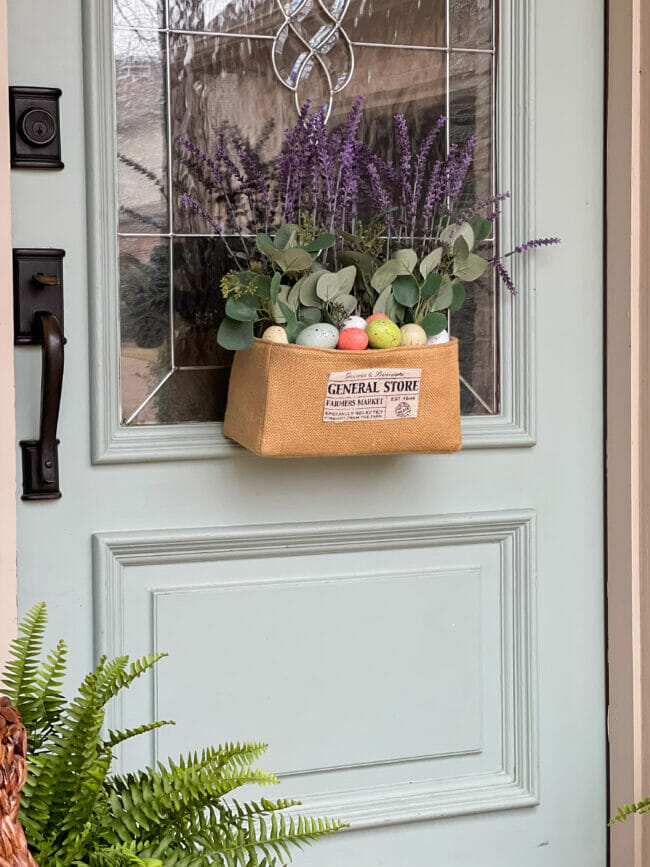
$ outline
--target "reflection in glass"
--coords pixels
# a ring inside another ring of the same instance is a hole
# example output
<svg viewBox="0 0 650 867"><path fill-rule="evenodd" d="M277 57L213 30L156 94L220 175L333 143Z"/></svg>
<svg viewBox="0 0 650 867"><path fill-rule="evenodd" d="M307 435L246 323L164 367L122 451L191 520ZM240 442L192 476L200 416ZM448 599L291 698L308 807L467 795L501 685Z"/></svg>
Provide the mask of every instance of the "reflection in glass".
<svg viewBox="0 0 650 867"><path fill-rule="evenodd" d="M175 29L197 31L204 31L258 35L269 35L275 33L283 19L275 0L199 0L169 0L170 26Z"/></svg>
<svg viewBox="0 0 650 867"><path fill-rule="evenodd" d="M493 45L493 0L450 0L450 43L452 48L457 47L480 49L491 49Z"/></svg>
<svg viewBox="0 0 650 867"><path fill-rule="evenodd" d="M132 28L139 27L158 28L164 26L164 0L113 0L113 19L114 27L127 27Z"/></svg>
<svg viewBox="0 0 650 867"><path fill-rule="evenodd" d="M403 0L399 2L392 0L352 0L346 19L345 29L352 40L359 42L395 45L411 45L444 48L446 44L446 0Z"/></svg>
<svg viewBox="0 0 650 867"><path fill-rule="evenodd" d="M119 201L119 231L124 232L138 232L157 233L168 231L168 207L165 60L164 36L155 31L119 30L115 30L115 51L118 179Z"/></svg>
<svg viewBox="0 0 650 867"><path fill-rule="evenodd" d="M169 266L169 240L155 237L121 237L119 246L120 260L120 311L122 419L127 423L171 369L169 305L170 291ZM155 422L152 406L145 406L137 415L136 424Z"/></svg>

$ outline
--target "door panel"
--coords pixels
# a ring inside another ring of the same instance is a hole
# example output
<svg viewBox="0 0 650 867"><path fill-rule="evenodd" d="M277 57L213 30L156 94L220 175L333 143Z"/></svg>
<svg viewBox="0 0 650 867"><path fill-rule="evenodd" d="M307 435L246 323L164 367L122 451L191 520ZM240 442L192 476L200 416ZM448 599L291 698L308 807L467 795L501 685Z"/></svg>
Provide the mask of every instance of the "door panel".
<svg viewBox="0 0 650 867"><path fill-rule="evenodd" d="M511 218L504 228L503 248L535 234L560 234L562 247L517 263L518 298L500 297L500 413L463 420L467 446L460 455L267 462L221 440L217 423L120 426L118 288L114 145L110 2L15 0L10 3L10 83L62 87L63 172L13 171L14 246L65 248L66 369L60 429L61 501L18 504L20 611L43 598L49 603L52 640L63 635L71 644L72 678L82 677L97 653L170 651L155 680L141 683L114 712L127 724L159 712L180 724L121 756L124 767L206 743L250 736L270 741L267 767L284 772L282 795L302 797L310 810L348 817L356 829L310 849L295 861L314 867L398 867L413 863L498 867L605 867L605 720L602 588L602 172L603 16L600 2L500 3L497 134L499 187L513 191ZM17 434L29 438L38 429L40 352L16 349ZM456 3L462 21L456 37L474 47L486 44L477 3Z"/></svg>

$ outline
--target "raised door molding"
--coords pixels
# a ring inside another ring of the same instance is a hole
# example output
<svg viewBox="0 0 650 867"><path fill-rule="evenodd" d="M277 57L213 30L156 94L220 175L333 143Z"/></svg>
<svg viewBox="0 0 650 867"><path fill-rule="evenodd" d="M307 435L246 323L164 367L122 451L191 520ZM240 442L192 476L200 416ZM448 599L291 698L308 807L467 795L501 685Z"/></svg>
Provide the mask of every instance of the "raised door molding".
<svg viewBox="0 0 650 867"><path fill-rule="evenodd" d="M479 762L449 774L434 764L451 753L423 755L390 760L400 771L387 785L373 784L364 776L386 762L362 762L358 783L337 786L336 770L356 773L354 766L300 769L288 772L294 783L311 774L314 792L299 796L307 813L340 816L357 828L537 805L538 799L535 554L535 524L532 512L521 511L363 521L217 527L205 529L100 533L93 537L96 654L120 655L129 651L128 594L138 580L138 567L142 567L142 585L138 591L141 606L131 611L144 648L153 653L158 643L158 607L161 599L177 617L174 599L213 591L233 593L263 583L264 576L243 580L232 577L231 567L210 573L203 565L244 560L265 563L312 556L331 557L324 577L284 578L289 569L282 566L271 590L319 582L373 581L374 574L340 574L334 564L339 553L363 553L363 562L373 562L364 554L385 551L415 551L426 548L463 549L461 568L442 569L451 583L480 575L476 563L488 549L495 565L493 590L499 601L499 623L490 625L498 639L493 660L501 685L492 720L495 751L480 755L488 747L469 740L458 754L462 761ZM407 570L378 575L378 580L434 579L442 572L438 563L430 563L417 574ZM106 724L113 729L129 725L123 704L116 703ZM178 567L199 564L200 583L178 582ZM151 677L146 705L156 715L160 685ZM159 751L152 737L147 761L156 761ZM172 563L174 570L161 574ZM414 557L399 560L411 564Z"/></svg>
<svg viewBox="0 0 650 867"><path fill-rule="evenodd" d="M222 424L214 423L123 427L120 422L120 363L118 257L116 230L117 212L114 69L112 45L112 4L83 0L87 187L89 259L92 460L95 464L226 457L241 449L222 435ZM496 98L498 155L497 188L514 193L501 220L501 249L512 249L515 243L535 236L535 31L535 0L503 0L499 5L499 55ZM535 418L534 255L512 258L513 281L524 290L514 300L505 287L501 289L499 326L500 338L499 354L501 411L498 415L463 418L463 448L519 447L535 445Z"/></svg>

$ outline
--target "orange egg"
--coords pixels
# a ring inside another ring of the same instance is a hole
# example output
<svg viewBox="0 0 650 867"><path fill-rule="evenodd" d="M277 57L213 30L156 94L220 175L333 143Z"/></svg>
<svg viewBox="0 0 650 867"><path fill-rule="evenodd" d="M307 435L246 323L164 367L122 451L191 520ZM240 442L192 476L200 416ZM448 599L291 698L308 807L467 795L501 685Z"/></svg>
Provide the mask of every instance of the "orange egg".
<svg viewBox="0 0 650 867"><path fill-rule="evenodd" d="M368 345L368 337L365 331L359 328L348 328L340 332L337 348L343 350L361 351L366 349Z"/></svg>
<svg viewBox="0 0 650 867"><path fill-rule="evenodd" d="M368 317L367 316L366 323L372 322L370 321L380 318L384 319L388 319L389 318L387 315L379 313L377 313L372 315Z"/></svg>

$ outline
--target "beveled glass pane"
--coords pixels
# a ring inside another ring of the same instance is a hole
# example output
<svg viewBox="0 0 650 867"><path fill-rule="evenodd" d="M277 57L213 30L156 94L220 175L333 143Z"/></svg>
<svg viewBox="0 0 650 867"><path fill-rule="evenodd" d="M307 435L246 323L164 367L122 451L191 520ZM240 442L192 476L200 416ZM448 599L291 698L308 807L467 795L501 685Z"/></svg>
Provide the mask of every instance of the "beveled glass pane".
<svg viewBox="0 0 650 867"><path fill-rule="evenodd" d="M218 238L179 238L174 241L174 319L175 365L180 367L213 365L229 367L232 361L232 353L225 350L217 344L217 331L225 310L225 302L220 285L222 277L227 271L236 267L236 262L228 252L228 246L240 249L239 239L230 239L228 243Z"/></svg>
<svg viewBox="0 0 650 867"><path fill-rule="evenodd" d="M450 41L451 47L457 47L481 49L491 49L493 45L493 18L494 0L450 0Z"/></svg>
<svg viewBox="0 0 650 867"><path fill-rule="evenodd" d="M198 423L203 422L222 421L225 413L230 367L213 369L176 369L171 377L164 384L154 398L152 411L155 417L152 423L163 424Z"/></svg>
<svg viewBox="0 0 650 867"><path fill-rule="evenodd" d="M293 94L277 80L272 66L270 41L231 37L214 37L173 35L171 41L172 82L171 103L172 134L175 144L174 184L175 230L184 233L207 233L211 231L205 220L180 203L180 195L189 193L221 226L229 216L228 201L208 168L194 168L197 164L177 141L182 136L211 157L218 145L224 146L232 155L240 143L257 150L262 163L274 161L282 146L284 128L295 123L296 108ZM239 222L243 231L256 232L260 227ZM228 218L226 230L235 230L234 220Z"/></svg>
<svg viewBox="0 0 650 867"><path fill-rule="evenodd" d="M175 29L185 30L266 35L275 33L284 19L275 0L169 0L170 26Z"/></svg>
<svg viewBox="0 0 650 867"><path fill-rule="evenodd" d="M113 22L115 27L140 27L157 28L164 27L164 0L113 0Z"/></svg>
<svg viewBox="0 0 650 867"><path fill-rule="evenodd" d="M446 112L446 61L443 53L404 49L385 50L379 47L355 46L356 63L353 84L335 99L330 123L335 126L344 121L357 95L365 96L363 117L359 130L359 138L384 158L396 159L394 115L404 114L412 141L421 141L439 117Z"/></svg>
<svg viewBox="0 0 650 867"><path fill-rule="evenodd" d="M473 135L476 140L472 164L459 200L468 205L487 198L494 194L493 164L494 154L493 57L487 54L452 52L450 62L450 141L462 145Z"/></svg>
<svg viewBox="0 0 650 867"><path fill-rule="evenodd" d="M170 319L169 240L152 237L122 237L119 244L120 264L120 310L122 418L125 423L147 399L171 369L170 336ZM146 405L132 422L139 424L155 422L155 414L151 406Z"/></svg>
<svg viewBox="0 0 650 867"><path fill-rule="evenodd" d="M482 415L493 414L499 412L498 391L498 332L498 298L497 283L493 267L489 265L483 276L477 281L466 286L467 294L465 303L460 311L451 314L451 333L459 339L459 363L461 378L461 410L464 415ZM494 254L494 244L483 244L480 250L481 255L491 258Z"/></svg>
<svg viewBox="0 0 650 867"><path fill-rule="evenodd" d="M151 233L168 231L167 149L166 104L165 36L155 31L116 29L115 34L116 97L117 131L119 226L120 232L142 232Z"/></svg>
<svg viewBox="0 0 650 867"><path fill-rule="evenodd" d="M344 28L353 41L374 43L442 47L446 46L446 7L445 0L403 0L399 2L388 0L353 0L344 19Z"/></svg>

